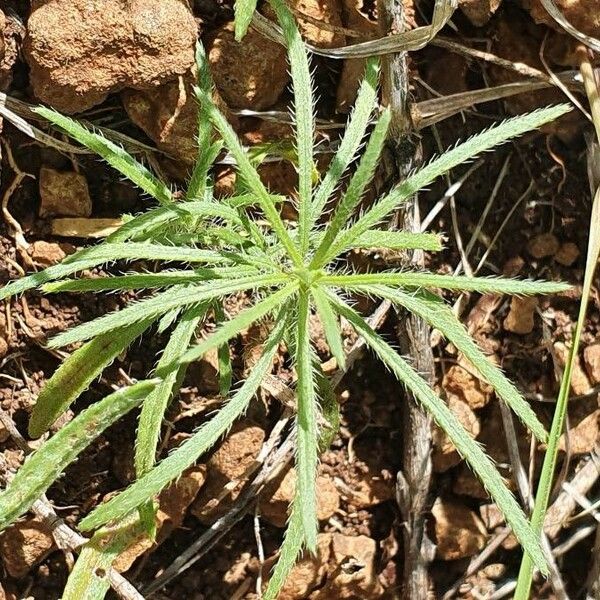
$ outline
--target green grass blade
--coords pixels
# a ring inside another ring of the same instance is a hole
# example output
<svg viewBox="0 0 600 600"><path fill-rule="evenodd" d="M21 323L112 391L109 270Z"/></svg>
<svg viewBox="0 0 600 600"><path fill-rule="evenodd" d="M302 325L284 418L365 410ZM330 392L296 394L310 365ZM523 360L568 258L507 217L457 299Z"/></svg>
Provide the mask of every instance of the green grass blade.
<svg viewBox="0 0 600 600"><path fill-rule="evenodd" d="M296 283L292 283L272 294L256 304L242 311L234 318L224 323L207 338L187 351L182 357L180 362L188 363L197 360L210 350L218 347L227 342L253 323L275 310L282 304L293 294L297 292L298 286ZM163 372L158 372L159 376Z"/></svg>
<svg viewBox="0 0 600 600"><path fill-rule="evenodd" d="M149 298L132 304L121 310L106 314L89 322L75 327L51 339L47 344L51 347L59 347L82 341L144 319L155 318L175 308L187 306L249 289L275 286L286 281L286 276L268 275L261 275L233 280L219 280L206 282L202 285L190 286L178 286Z"/></svg>
<svg viewBox="0 0 600 600"><path fill-rule="evenodd" d="M231 259L218 252L192 248L182 248L152 244L128 242L126 243L102 243L97 246L78 251L61 262L37 273L16 280L0 288L0 300L13 296L51 281L64 278L74 273L118 260L153 260L176 261L195 263L229 264Z"/></svg>
<svg viewBox="0 0 600 600"><path fill-rule="evenodd" d="M371 230L364 233L351 243L350 248L402 250L417 249L434 252L443 250L442 240L439 235L428 233L415 233L403 231L391 231ZM324 239L324 235L320 233L315 236L315 240L319 242Z"/></svg>
<svg viewBox="0 0 600 600"><path fill-rule="evenodd" d="M304 532L301 506L294 501L289 522L286 531L284 540L280 549L280 555L269 580L267 588L262 596L262 600L276 600L289 574L296 563L304 544Z"/></svg>
<svg viewBox="0 0 600 600"><path fill-rule="evenodd" d="M298 173L298 221L298 235L301 255L305 255L308 249L309 232L311 228L312 181L313 173L314 102L313 91L313 84L310 72L310 66L306 46L301 37L294 17L283 0L270 0L281 26L286 45L292 80L294 99L295 138L298 161L297 167Z"/></svg>
<svg viewBox="0 0 600 600"><path fill-rule="evenodd" d="M325 337L330 349L332 355L336 360L339 368L345 370L345 355L339 322L337 316L334 312L331 306L328 298L324 291L318 286L311 287L311 294L315 304L319 318L324 329Z"/></svg>
<svg viewBox="0 0 600 600"><path fill-rule="evenodd" d="M50 487L69 464L74 461L81 452L107 428L130 410L138 405L152 390L158 381L153 380L141 382L111 394L82 412L46 442L28 458L5 490L0 493L0 531L27 511L38 498Z"/></svg>
<svg viewBox="0 0 600 600"><path fill-rule="evenodd" d="M325 375L319 361L313 362L313 368L316 374L316 384L319 397L321 401L321 411L325 424L319 432L319 451L323 452L329 448L339 431L341 418L339 401L329 377Z"/></svg>
<svg viewBox="0 0 600 600"><path fill-rule="evenodd" d="M313 223L318 219L339 182L342 176L358 152L374 110L377 106L377 101L379 70L379 57L372 57L366 60L365 72L358 91L356 101L349 118L339 147L315 195L313 210ZM385 109L381 120L386 121L385 115L390 111Z"/></svg>
<svg viewBox="0 0 600 600"><path fill-rule="evenodd" d="M325 275L320 280L323 284L337 286L347 289L355 288L362 285L384 285L399 286L407 288L438 288L446 290L465 291L472 291L482 293L497 293L510 294L522 296L538 294L547 294L563 292L572 288L569 284L557 282L536 281L489 277L472 277L448 275L441 275L424 272L401 272L395 273L384 272L378 273L343 275Z"/></svg>
<svg viewBox="0 0 600 600"><path fill-rule="evenodd" d="M443 334L471 363L481 375L494 389L499 396L515 413L523 423L536 437L541 442L547 442L547 432L535 413L516 388L504 375L501 370L489 360L477 346L467 331L443 300L428 292L420 292L414 295L381 286L373 286L368 290L375 295L389 300L394 304L403 306L410 312L418 315Z"/></svg>
<svg viewBox="0 0 600 600"><path fill-rule="evenodd" d="M197 87L196 94L201 104L207 111L214 126L222 137L226 146L236 162L238 172L251 193L256 197L256 202L261 208L267 220L280 241L286 249L290 257L297 266L302 266L302 258L278 212L272 197L263 184L258 173L252 164L239 139L228 121L214 103L211 94ZM210 77L209 68L204 48L200 47L197 53L199 71Z"/></svg>
<svg viewBox="0 0 600 600"><path fill-rule="evenodd" d="M563 104L539 110L509 119L473 137L443 154L410 176L359 218L354 225L342 232L327 255L336 256L348 248L354 239L380 222L408 198L443 174L481 153L524 133L538 128L544 124L554 120L571 110L571 106Z"/></svg>
<svg viewBox="0 0 600 600"><path fill-rule="evenodd" d="M600 187L595 194L590 221L588 249L586 260L586 266L578 317L568 358L563 375L550 432L549 439L544 458L531 520L531 525L535 533L541 534L552 489L560 445L560 439L564 429L574 367L578 355L580 342L586 319L588 305L593 286L594 277L600 257ZM529 552L525 552L521 564L514 596L515 600L525 600L529 597L535 560Z"/></svg>
<svg viewBox="0 0 600 600"><path fill-rule="evenodd" d="M241 41L245 35L250 24L255 10L256 10L257 0L235 0L234 6L235 36L236 41Z"/></svg>
<svg viewBox="0 0 600 600"><path fill-rule="evenodd" d="M340 314L346 318L363 338L367 344L433 417L436 422L446 433L479 478L504 515L521 545L531 554L535 563L543 573L548 573L548 568L541 547L539 536L534 533L523 512L492 461L484 452L479 444L472 439L458 420L448 407L434 392L425 380L405 361L397 353L391 346L368 325L362 317L346 304L331 294L332 301Z"/></svg>
<svg viewBox="0 0 600 600"><path fill-rule="evenodd" d="M218 359L219 381L219 393L225 397L230 391L233 379L233 371L230 348L228 343L224 343L218 347ZM216 322L221 323L225 322L226 318L225 312L220 302L213 303Z"/></svg>
<svg viewBox="0 0 600 600"><path fill-rule="evenodd" d="M97 131L91 131L73 119L48 108L40 106L32 110L63 130L71 137L90 150L100 156L111 166L140 188L162 204L168 204L172 202L172 195L168 186L155 177L146 167L135 159L121 147L107 139Z"/></svg>
<svg viewBox="0 0 600 600"><path fill-rule="evenodd" d="M96 509L81 521L79 528L83 531L94 529L108 522L121 518L152 498L191 465L219 439L230 428L232 424L246 409L264 377L271 370L273 359L283 335L286 319L283 309L276 319L274 328L265 344L263 353L241 388L235 394L211 420L204 425L180 446L148 473L120 494Z"/></svg>
<svg viewBox="0 0 600 600"><path fill-rule="evenodd" d="M126 348L148 328L152 321L146 320L112 331L89 341L70 355L60 366L42 389L38 397L31 416L28 428L29 435L34 438L41 436L68 408L103 370Z"/></svg>
<svg viewBox="0 0 600 600"><path fill-rule="evenodd" d="M108 573L115 559L143 534L143 528L136 516L114 527L99 530L84 546L68 578L61 600L102 600L110 588L110 580Z"/></svg>
<svg viewBox="0 0 600 600"><path fill-rule="evenodd" d="M313 355L310 338L310 328L309 324L310 310L309 292L301 289L299 293L297 332L297 346L295 358L295 363L298 379L296 387L297 401L297 416L296 420L297 436L297 447L296 462L297 482L294 502L297 503L302 516L302 524L306 545L311 552L315 552L318 527L318 522L316 510L316 486L318 451L318 438L317 425L318 405L316 396L312 365Z"/></svg>

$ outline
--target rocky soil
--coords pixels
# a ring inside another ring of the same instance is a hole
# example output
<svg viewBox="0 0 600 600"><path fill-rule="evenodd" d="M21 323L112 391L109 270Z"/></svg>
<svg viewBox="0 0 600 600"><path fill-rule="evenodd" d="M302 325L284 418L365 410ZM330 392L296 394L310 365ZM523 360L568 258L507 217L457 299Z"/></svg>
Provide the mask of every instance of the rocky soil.
<svg viewBox="0 0 600 600"><path fill-rule="evenodd" d="M15 102L44 103L117 133L157 171L175 185L187 176L194 157L196 106L190 89L194 76L194 47L198 37L205 43L217 87L217 98L246 145L285 145L290 127L281 116L290 102L284 49L251 30L241 43L234 41L230 0L38 0L0 3L0 90ZM479 344L517 383L545 423L549 425L577 309L588 237L590 199L585 159L586 120L576 111L551 127L484 156L480 162L460 168L419 197L421 214L426 217L453 182L464 176L464 184L432 219L430 228L447 236L444 253L426 258L430 267L446 273L481 267L480 273L567 280L575 290L560 297L523 299L492 296L448 297ZM343 425L331 448L322 455L319 477L319 553L298 563L281 595L282 600L403 598L402 524L396 499L405 393L373 358L365 354L337 388ZM27 113L27 119L54 137L55 144L33 140L10 119L0 117L1 151L0 282L49 266L113 229L122 214L139 211L148 204L140 193L94 157L58 147L65 140ZM573 43L536 0L464 0L443 35L481 54L468 57L433 44L410 55L411 91L418 111L421 101L522 80L525 67L556 72L576 67ZM435 547L429 594L431 598L500 598L517 574L520 554L499 512L444 434L435 430L433 456L434 476L426 524ZM140 537L114 564L139 589L146 587L219 518L228 515L240 502L284 407L265 389L248 414L213 451L160 496L158 541ZM546 530L569 598L583 597L594 541L594 519L579 506L581 495L593 503L600 492L595 460L600 434L600 289L597 278L574 379L568 431L562 438L561 479L571 486L556 490ZM286 468L270 481L244 517L192 566L151 597L165 599L255 599L275 562L295 484L294 468ZM33 293L0 305L0 407L25 436L28 417L40 388L60 363L61 355L43 347L48 336L124 304L128 295L64 295L44 297ZM507 440L511 440L531 481L538 476L542 452L515 423L516 433L508 434L496 396L434 331L430 339L436 361L436 387L474 438L481 442L511 482L515 471ZM59 516L75 529L79 518L132 480L135 415L109 429L47 494ZM58 545L39 518L28 516L0 535L0 598L59 599L75 556ZM375 3L352 0L291 0L305 37L312 45L329 48L380 37ZM364 60L314 57L318 117L326 124L318 133L325 167L355 95ZM505 116L564 100L562 91L552 88L479 105L421 131L424 156L429 156ZM171 406L164 438L164 453L184 440L220 403L214 356L208 355L188 371L181 394ZM75 407L75 412L131 377L144 377L162 346L159 338L149 336L109 367ZM600 0L556 0L568 21L588 35L600 37ZM281 160L262 164L261 175L274 192L293 194L295 174L292 164ZM234 345L234 369L239 378L251 368L265 331L250 330ZM25 456L13 437L0 425L0 466L16 469ZM431 2L407 3L410 24L423 25L431 14ZM216 167L216 191L228 194L236 180L229 164ZM559 598L550 582L535 583L534 598ZM325 369L331 356L321 332L314 330ZM397 258L370 254L354 258L370 266ZM382 329L393 340L399 322L390 311ZM279 360L275 374L283 383L293 384L293 376ZM472 246L465 266L458 248ZM488 216L480 231L476 228L484 210Z"/></svg>

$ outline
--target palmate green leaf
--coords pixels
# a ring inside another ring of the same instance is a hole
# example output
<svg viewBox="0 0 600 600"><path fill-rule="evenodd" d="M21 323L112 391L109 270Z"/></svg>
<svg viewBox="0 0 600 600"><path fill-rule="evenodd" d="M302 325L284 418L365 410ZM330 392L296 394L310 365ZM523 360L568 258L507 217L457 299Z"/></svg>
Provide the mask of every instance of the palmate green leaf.
<svg viewBox="0 0 600 600"><path fill-rule="evenodd" d="M316 488L318 449L317 423L318 409L312 365L313 353L311 346L309 321L310 315L310 306L309 291L301 289L298 296L297 351L295 357L295 364L298 378L296 387L297 403L296 427L297 431L296 467L297 481L294 500L301 514L304 540L311 553L316 551L318 524L316 508L317 504Z"/></svg>
<svg viewBox="0 0 600 600"><path fill-rule="evenodd" d="M248 308L243 310L234 318L222 324L207 338L195 346L189 349L180 359L179 363L189 363L195 361L214 348L217 348L239 334L242 331L279 307L291 296L297 292L298 288L298 283L291 283L268 296L263 300ZM157 371L158 376L162 376L162 371Z"/></svg>
<svg viewBox="0 0 600 600"><path fill-rule="evenodd" d="M391 122L391 110L387 107L382 112L374 128L364 153L361 158L357 169L350 181L341 201L337 207L331 220L326 229L324 238L316 252L312 262L313 267L327 263L330 248L339 233L347 224L353 213L360 203L367 187L371 182L380 163L381 156L387 137L388 130ZM357 237L357 241L370 233L367 229L362 235Z"/></svg>
<svg viewBox="0 0 600 600"><path fill-rule="evenodd" d="M107 334L96 337L71 354L61 365L45 385L39 394L29 422L28 431L31 437L37 438L47 431L50 427L69 407L101 372L126 348L150 326L152 320L146 320L111 331Z"/></svg>
<svg viewBox="0 0 600 600"><path fill-rule="evenodd" d="M161 429L165 412L174 394L181 384L186 370L187 365L183 364L179 369L174 369L167 374L161 382L144 401L140 415L136 438L135 459L136 478L138 479L150 471L155 463ZM171 335L157 366L157 370L161 370L177 361L188 347L199 323L203 319L211 304L209 300L185 311ZM156 510L152 501L140 508L140 516L145 529L154 537Z"/></svg>
<svg viewBox="0 0 600 600"><path fill-rule="evenodd" d="M0 289L0 300L13 296L51 281L64 278L75 273L118 260L157 260L215 264L231 264L231 259L218 252L209 250L160 245L156 244L127 242L128 243L102 243L97 246L81 250L71 255L58 264L49 267L42 271L11 282Z"/></svg>
<svg viewBox="0 0 600 600"><path fill-rule="evenodd" d="M514 411L525 426L529 428L539 441L546 442L547 438L547 432L535 413L516 388L504 375L501 370L488 359L477 346L467 331L444 301L431 293L423 291L414 294L410 294L382 286L370 286L364 291L389 300L394 304L402 306L412 313L420 316L433 327L441 332L471 363L481 375L494 389L499 396Z"/></svg>
<svg viewBox="0 0 600 600"><path fill-rule="evenodd" d="M301 37L293 15L283 0L269 0L275 11L285 39L292 80L294 100L295 132L295 141L298 159L297 169L298 173L298 227L300 252L303 256L308 249L309 234L312 224L312 200L313 153L314 119L314 105L313 88L308 53Z"/></svg>
<svg viewBox="0 0 600 600"><path fill-rule="evenodd" d="M484 452L479 444L471 438L457 418L448 407L435 393L423 378L405 361L397 353L388 343L372 329L360 315L333 294L329 293L336 310L350 322L357 332L382 361L424 407L432 416L440 428L444 430L460 453L472 468L502 512L521 545L527 550L542 573L548 573L548 567L541 548L540 538L533 531L525 515L506 485L493 462Z"/></svg>
<svg viewBox="0 0 600 600"><path fill-rule="evenodd" d="M275 286L285 282L286 278L282 275L259 275L232 280L215 280L206 282L202 285L180 285L152 297L132 304L121 310L106 314L89 322L75 327L51 339L48 343L48 347L60 347L86 340L98 335L106 333L134 322L150 318L155 318L175 308L187 306L242 291L258 288Z"/></svg>
<svg viewBox="0 0 600 600"><path fill-rule="evenodd" d="M489 277L472 277L448 275L441 275L424 272L411 272L407 271L395 273L386 272L378 273L343 275L326 275L319 279L321 283L347 289L354 289L358 286L371 285L380 285L399 286L407 288L437 288L456 291L472 291L480 293L499 293L523 296L538 294L547 294L568 291L572 286L558 282L536 281Z"/></svg>
<svg viewBox="0 0 600 600"><path fill-rule="evenodd" d="M28 510L37 499L53 484L68 465L75 460L80 453L108 427L133 408L139 405L157 384L158 380L147 380L114 392L85 410L72 420L31 455L26 460L6 489L0 493L0 531Z"/></svg>
<svg viewBox="0 0 600 600"><path fill-rule="evenodd" d="M368 124L377 105L377 94L379 70L379 62L378 57L372 57L366 60L364 77L361 82L354 107L349 118L344 134L339 147L331 162L327 171L315 193L311 214L311 226L315 224L322 214L342 176L358 152L366 131ZM362 164L369 150L360 160ZM377 154L377 160L381 153L381 147ZM389 123L389 113L386 121ZM377 132L381 130L381 124ZM344 220L343 225L348 221ZM386 110L384 114L390 112Z"/></svg>
<svg viewBox="0 0 600 600"><path fill-rule="evenodd" d="M162 204L170 204L172 200L172 194L168 186L154 176L144 165L137 161L121 147L105 138L97 131L91 131L73 119L51 109L39 106L32 110L62 129L71 137L87 148L100 156L111 166L140 188Z"/></svg>
<svg viewBox="0 0 600 600"><path fill-rule="evenodd" d="M265 344L263 353L242 386L214 417L204 425L153 469L120 494L96 509L81 521L79 528L83 531L94 529L108 522L122 518L142 504L150 500L194 462L205 452L230 428L232 424L246 409L264 377L272 367L272 362L283 335L286 319L286 312L283 308L277 316L274 327Z"/></svg>
<svg viewBox="0 0 600 600"><path fill-rule="evenodd" d="M144 531L143 526L136 515L113 527L100 529L83 547L68 578L61 600L102 600L110 588L110 580L108 573L115 559L142 535Z"/></svg>
<svg viewBox="0 0 600 600"><path fill-rule="evenodd" d="M345 355L339 322L337 316L334 312L330 304L328 297L320 287L313 287L311 290L311 295L324 331L326 340L332 355L337 361L338 368L345 370Z"/></svg>
<svg viewBox="0 0 600 600"><path fill-rule="evenodd" d="M326 255L331 258L343 252L360 235L376 225L418 191L428 185L438 177L459 165L466 162L481 153L522 134L540 127L544 124L554 120L572 109L569 105L562 104L539 110L512 118L492 127L449 150L413 174L395 188L386 196L377 202L352 225L341 233Z"/></svg>
<svg viewBox="0 0 600 600"><path fill-rule="evenodd" d="M235 0L234 9L235 37L236 41L241 41L245 35L250 24L255 10L256 10L257 0Z"/></svg>

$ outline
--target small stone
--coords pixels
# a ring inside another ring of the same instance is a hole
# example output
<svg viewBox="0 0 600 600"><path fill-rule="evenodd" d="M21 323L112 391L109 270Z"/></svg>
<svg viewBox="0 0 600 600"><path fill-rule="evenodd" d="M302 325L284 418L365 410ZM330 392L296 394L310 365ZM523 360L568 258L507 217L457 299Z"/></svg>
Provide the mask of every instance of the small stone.
<svg viewBox="0 0 600 600"><path fill-rule="evenodd" d="M39 188L41 203L39 213L40 217L59 216L90 217L92 210L92 204L89 193L87 182L84 176L75 172L62 172L43 166L40 171Z"/></svg>
<svg viewBox="0 0 600 600"><path fill-rule="evenodd" d="M452 486L452 492L457 495L462 495L481 500L485 500L489 498L489 495L479 480L468 466L464 464L457 468L458 472L454 479Z"/></svg>
<svg viewBox="0 0 600 600"><path fill-rule="evenodd" d="M279 477L264 491L260 506L262 517L269 522L277 527L284 528L288 520L288 509L294 497L297 478L295 468L290 468L283 477ZM339 493L331 479L325 476L318 476L316 484L318 492L317 497L317 516L319 520L325 521L335 514L339 507L340 501Z"/></svg>
<svg viewBox="0 0 600 600"><path fill-rule="evenodd" d="M571 381L571 388L575 395L584 395L591 391L592 385L585 372L582 366L581 361L579 356L576 356L573 366ZM569 356L569 348L562 342L556 342L553 347L554 351L554 356L559 366L563 368L565 367Z"/></svg>
<svg viewBox="0 0 600 600"><path fill-rule="evenodd" d="M531 333L534 327L534 320L535 310L538 305L538 300L534 297L519 297L513 296L511 300L509 312L503 323L504 330L520 335L525 335Z"/></svg>
<svg viewBox="0 0 600 600"><path fill-rule="evenodd" d="M8 352L8 344L4 337L0 337L0 359L4 357Z"/></svg>
<svg viewBox="0 0 600 600"><path fill-rule="evenodd" d="M494 503L481 505L479 509L481 518L487 530L491 532L501 525L505 523L505 518L498 506Z"/></svg>
<svg viewBox="0 0 600 600"><path fill-rule="evenodd" d="M455 560L472 556L481 550L486 545L487 533L485 526L475 513L461 504L437 498L431 510L435 520L435 532L437 547L436 556L442 560Z"/></svg>
<svg viewBox="0 0 600 600"><path fill-rule="evenodd" d="M345 36L342 30L341 9L341 0L293 0L288 4L296 13L298 25L304 39L312 45L322 48L330 48L345 45Z"/></svg>
<svg viewBox="0 0 600 600"><path fill-rule="evenodd" d="M593 385L600 384L600 343L589 345L584 350L584 362L587 373Z"/></svg>
<svg viewBox="0 0 600 600"><path fill-rule="evenodd" d="M67 255L59 243L49 242L40 240L32 243L29 249L29 252L34 262L45 267L47 267L61 262Z"/></svg>
<svg viewBox="0 0 600 600"><path fill-rule="evenodd" d="M70 113L80 112L100 103L110 94L126 88L147 89L163 84L187 72L195 63L194 51L197 38L197 24L188 2L176 0L34 0L28 22L24 54L30 67L30 77L35 94L39 99L63 112Z"/></svg>
<svg viewBox="0 0 600 600"><path fill-rule="evenodd" d="M559 449L564 452L568 451L570 456L574 456L589 455L597 446L600 435L600 410L596 409L592 413L585 416L581 415L572 415L573 412L584 412L578 411L576 406L574 411L570 409L569 419L568 444L566 434L562 433L559 443ZM580 402L578 400L569 404L575 404Z"/></svg>
<svg viewBox="0 0 600 600"><path fill-rule="evenodd" d="M576 29L588 35L596 38L600 37L600 5L598 0L556 0L556 5L558 12L564 16L565 20L569 23ZM523 5L530 10L532 16L537 23L543 23L560 30L560 27L548 13L543 6L540 0L524 0Z"/></svg>
<svg viewBox="0 0 600 600"><path fill-rule="evenodd" d="M498 9L501 3L501 0L460 0L459 5L462 11L474 26L480 27L488 23L488 22Z"/></svg>
<svg viewBox="0 0 600 600"><path fill-rule="evenodd" d="M546 233L538 235L527 243L527 250L530 255L537 259L553 256L557 253L560 247L560 244L556 236L550 233Z"/></svg>
<svg viewBox="0 0 600 600"><path fill-rule="evenodd" d="M13 577L17 579L24 577L33 567L44 559L54 548L54 539L39 519L31 518L14 524L3 532L0 536L0 554L7 572Z"/></svg>
<svg viewBox="0 0 600 600"><path fill-rule="evenodd" d="M280 45L265 38L250 28L242 41L238 42L234 39L233 24L229 23L216 29L206 40L206 46L211 69L217 88L227 104L231 107L258 110L263 110L272 106L278 99L289 81L288 69L285 49Z"/></svg>
<svg viewBox="0 0 600 600"><path fill-rule="evenodd" d="M475 376L459 365L452 365L444 375L442 386L448 397L454 396L467 403L470 408L475 409L481 408L488 403L493 393L493 388L484 381Z"/></svg>
<svg viewBox="0 0 600 600"><path fill-rule="evenodd" d="M554 260L560 264L568 267L573 265L579 256L580 252L576 244L568 242L561 245L554 257Z"/></svg>

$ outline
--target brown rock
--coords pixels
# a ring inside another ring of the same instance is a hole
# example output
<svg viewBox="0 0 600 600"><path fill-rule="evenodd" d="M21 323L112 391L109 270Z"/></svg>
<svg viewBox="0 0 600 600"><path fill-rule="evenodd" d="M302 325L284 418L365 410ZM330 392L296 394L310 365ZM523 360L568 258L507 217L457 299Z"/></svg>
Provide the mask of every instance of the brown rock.
<svg viewBox="0 0 600 600"><path fill-rule="evenodd" d="M24 27L17 17L0 11L0 91L6 91L12 82L13 68L19 57L21 39L24 33ZM0 118L0 127L2 122Z"/></svg>
<svg viewBox="0 0 600 600"><path fill-rule="evenodd" d="M194 49L197 37L197 24L186 0L54 0L34 0L28 23L25 54L31 69L30 77L36 97L63 112L72 113L83 111L102 102L109 94L125 88L146 89L162 84L186 72L194 63Z"/></svg>
<svg viewBox="0 0 600 600"><path fill-rule="evenodd" d="M557 253L560 247L560 244L557 238L551 233L539 234L527 243L527 250L530 255L537 259L541 259L546 257L553 256Z"/></svg>
<svg viewBox="0 0 600 600"><path fill-rule="evenodd" d="M52 536L37 518L31 518L14 524L0 535L0 554L7 572L13 577L18 579L26 575L30 569L43 560L54 548L54 541Z"/></svg>
<svg viewBox="0 0 600 600"><path fill-rule="evenodd" d="M332 549L330 573L324 586L313 596L314 600L329 600L365 598L374 599L383 596L383 590L377 579L375 568L375 561L377 546L375 540L365 536L347 536L335 532L332 536Z"/></svg>
<svg viewBox="0 0 600 600"><path fill-rule="evenodd" d="M482 521L489 532L494 530L505 522L504 516L498 506L494 503L482 505L479 510Z"/></svg>
<svg viewBox="0 0 600 600"><path fill-rule="evenodd" d="M45 267L58 263L64 259L67 255L59 243L47 242L41 240L33 242L29 248L29 252L34 262Z"/></svg>
<svg viewBox="0 0 600 600"><path fill-rule="evenodd" d="M569 416L568 445L567 442L567 434L562 434L559 443L559 449L564 452L568 449L569 455L587 455L595 449L600 439L600 410L597 408L590 413L590 407L597 406L597 402L594 398L591 402L577 401L570 403Z"/></svg>
<svg viewBox="0 0 600 600"><path fill-rule="evenodd" d="M39 213L40 217L55 216L64 216L87 217L91 216L92 205L86 180L84 176L75 172L62 172L43 166L40 171L39 186L41 201Z"/></svg>
<svg viewBox="0 0 600 600"><path fill-rule="evenodd" d="M511 297L511 303L509 312L503 323L504 330L521 335L529 334L533 330L535 310L538 304L538 300L534 297Z"/></svg>
<svg viewBox="0 0 600 600"><path fill-rule="evenodd" d="M588 378L586 373L582 367L581 361L579 356L577 356L574 362L572 371L571 386L572 391L577 395L582 395L586 394L591 390L592 386ZM560 367L564 369L569 356L569 348L562 342L556 342L553 347L555 359Z"/></svg>
<svg viewBox="0 0 600 600"><path fill-rule="evenodd" d="M463 505L438 498L433 505L432 511L435 521L435 534L437 546L437 557L442 560L455 560L472 556L478 552L485 546L487 533L485 526L476 514Z"/></svg>
<svg viewBox="0 0 600 600"><path fill-rule="evenodd" d="M237 108L260 110L268 108L276 102L289 81L289 77L285 49L280 45L265 38L250 28L242 42L235 42L232 24L227 24L215 30L206 41L206 45L211 68L218 90L228 105Z"/></svg>
<svg viewBox="0 0 600 600"><path fill-rule="evenodd" d="M576 244L570 242L562 244L557 252L554 256L554 260L560 264L566 266L571 266L576 261L580 254L579 250Z"/></svg>
<svg viewBox="0 0 600 600"><path fill-rule="evenodd" d="M463 13L465 14L472 24L479 27L485 25L495 13L501 4L501 0L459 0L459 5Z"/></svg>
<svg viewBox="0 0 600 600"><path fill-rule="evenodd" d="M493 393L493 388L488 384L471 373L459 365L454 365L448 369L444 377L442 386L446 393L447 397L454 396L467 403L470 408L475 409L481 408L488 403Z"/></svg>
<svg viewBox="0 0 600 600"><path fill-rule="evenodd" d="M458 472L454 478L452 486L452 492L457 495L463 495L482 500L488 499L489 495L480 481L477 477L467 465L464 464L456 468Z"/></svg>
<svg viewBox="0 0 600 600"><path fill-rule="evenodd" d="M600 342L589 346L584 349L584 362L587 373L593 385L596 385L600 383Z"/></svg>
<svg viewBox="0 0 600 600"><path fill-rule="evenodd" d="M4 337L0 337L0 359L4 357L8 352L8 344Z"/></svg>
<svg viewBox="0 0 600 600"><path fill-rule="evenodd" d="M328 48L345 45L345 36L341 29L342 25L341 14L341 0L294 0L288 4L295 12L298 25L304 39L309 43L317 47Z"/></svg>
<svg viewBox="0 0 600 600"><path fill-rule="evenodd" d="M225 510L228 502L236 498L243 484L241 481L223 500L219 499L224 489L230 482L240 478L253 463L261 450L265 435L264 429L248 421L244 421L235 425L228 436L212 456L207 463L208 470L207 481L198 498L194 503L191 510L194 515L204 522L211 521Z"/></svg>
<svg viewBox="0 0 600 600"><path fill-rule="evenodd" d="M556 0L556 5L559 11L570 24L580 31L592 37L600 37L600 0ZM553 18L548 14L539 0L524 0L525 7L529 8L532 16L537 23L543 23L556 28L562 32L563 31Z"/></svg>
<svg viewBox="0 0 600 600"><path fill-rule="evenodd" d="M294 497L296 484L296 472L294 468L290 468L265 489L261 503L261 516L266 520L277 527L284 528L288 520L288 509ZM324 521L333 516L339 507L340 501L339 493L331 479L325 476L318 476L316 484L318 492L317 497L317 519Z"/></svg>
<svg viewBox="0 0 600 600"><path fill-rule="evenodd" d="M445 432L440 428L436 426L434 429L433 438L434 449L432 457L433 468L437 472L443 472L460 463L461 458L452 442ZM448 397L448 405L459 421L471 436L476 439L479 434L480 430L480 424L478 418L466 402L454 396Z"/></svg>
<svg viewBox="0 0 600 600"><path fill-rule="evenodd" d="M198 154L197 137L197 126L198 104L192 89L194 79L191 75L149 90L137 90L127 89L121 95L124 106L131 120L147 134L163 152L189 166L194 164ZM215 93L214 100L233 125L237 126L237 119L230 112L220 97Z"/></svg>

